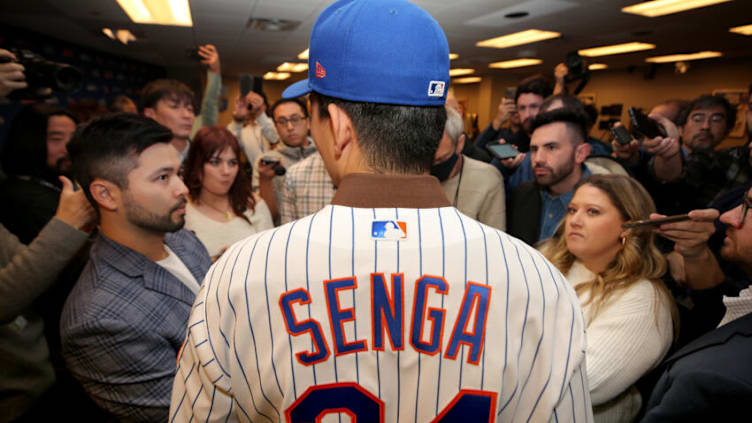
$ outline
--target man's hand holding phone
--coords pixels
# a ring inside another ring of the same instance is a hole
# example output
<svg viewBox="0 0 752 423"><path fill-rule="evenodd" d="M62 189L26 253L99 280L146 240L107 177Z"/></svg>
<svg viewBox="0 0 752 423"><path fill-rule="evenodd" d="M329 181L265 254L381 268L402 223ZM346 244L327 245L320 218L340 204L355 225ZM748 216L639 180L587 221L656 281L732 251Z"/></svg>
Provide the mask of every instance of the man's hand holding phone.
<svg viewBox="0 0 752 423"><path fill-rule="evenodd" d="M642 143L644 150L656 156L659 156L666 160L680 153L679 133L678 129L673 123L673 122L660 115L652 114L648 117L655 120L663 127L666 132L666 137L658 136L651 139L645 139Z"/></svg>
<svg viewBox="0 0 752 423"><path fill-rule="evenodd" d="M499 130L504 123L508 121L513 114L516 113L516 105L513 98L512 99L504 97L506 98L502 98L497 109L497 114L492 122L492 126L495 130Z"/></svg>
<svg viewBox="0 0 752 423"><path fill-rule="evenodd" d="M653 229L655 233L675 242L674 250L685 258L695 258L704 254L709 251L707 245L708 240L715 230L714 222L719 216L718 210L712 208L689 211L687 220L661 224ZM652 213L649 218L654 219L664 218L665 216L656 213Z"/></svg>
<svg viewBox="0 0 752 423"><path fill-rule="evenodd" d="M260 95L253 91L251 91L246 94L245 100L247 105L247 108L254 117L258 116L261 113L265 112L266 108L263 98Z"/></svg>
<svg viewBox="0 0 752 423"><path fill-rule="evenodd" d="M623 125L618 121L611 130L614 135L614 139L611 144L612 144L613 151L612 155L616 158L631 163L636 163L639 158L639 150L640 146L638 141L632 137ZM630 138L629 142L625 143L626 138L621 141L618 137L619 135L624 136L624 132Z"/></svg>
<svg viewBox="0 0 752 423"><path fill-rule="evenodd" d="M518 152L512 157L510 148L513 148L516 152L517 148L514 144L507 144L506 140L502 138L498 140L497 145L507 145L507 147L502 149L497 148L498 152L494 150L493 145L486 146L489 150L495 157L499 158L501 164L506 168L510 169L514 169L519 166L524 159L526 155Z"/></svg>

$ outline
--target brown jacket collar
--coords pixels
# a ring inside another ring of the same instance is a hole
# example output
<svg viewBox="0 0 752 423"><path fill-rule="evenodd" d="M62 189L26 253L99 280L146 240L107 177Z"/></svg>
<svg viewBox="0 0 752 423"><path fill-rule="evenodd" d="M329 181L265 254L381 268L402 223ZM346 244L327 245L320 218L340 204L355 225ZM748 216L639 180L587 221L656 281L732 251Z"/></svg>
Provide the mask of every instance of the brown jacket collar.
<svg viewBox="0 0 752 423"><path fill-rule="evenodd" d="M331 204L360 208L389 208L393 207L406 208L436 208L450 206L451 204L444 195L440 184L435 177L428 175L391 175L357 173L346 175L341 181Z"/></svg>

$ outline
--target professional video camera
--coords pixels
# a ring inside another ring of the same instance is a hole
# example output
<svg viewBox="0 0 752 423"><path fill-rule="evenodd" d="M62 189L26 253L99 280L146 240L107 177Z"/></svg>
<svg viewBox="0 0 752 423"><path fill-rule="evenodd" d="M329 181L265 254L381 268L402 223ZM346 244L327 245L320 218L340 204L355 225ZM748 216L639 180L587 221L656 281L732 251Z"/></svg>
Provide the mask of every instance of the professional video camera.
<svg viewBox="0 0 752 423"><path fill-rule="evenodd" d="M51 96L52 92L57 92L65 94L71 94L77 91L82 85L83 75L81 71L73 66L48 60L27 49L9 49L16 57L16 62L24 66L25 79L29 87L12 92L9 97L13 99L39 99ZM7 63L12 60L6 58L0 58L0 63Z"/></svg>

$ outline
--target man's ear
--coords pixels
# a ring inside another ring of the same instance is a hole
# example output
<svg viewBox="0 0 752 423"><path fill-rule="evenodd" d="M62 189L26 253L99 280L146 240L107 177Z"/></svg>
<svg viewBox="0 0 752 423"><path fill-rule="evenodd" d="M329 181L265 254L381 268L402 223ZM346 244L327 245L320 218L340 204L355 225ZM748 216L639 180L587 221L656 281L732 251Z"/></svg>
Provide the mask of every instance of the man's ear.
<svg viewBox="0 0 752 423"><path fill-rule="evenodd" d="M352 122L348 114L341 108L334 104L329 104L327 108L330 117L329 124L331 126L334 143L334 149L335 157L339 158L344 150L350 143L354 141L355 133Z"/></svg>
<svg viewBox="0 0 752 423"><path fill-rule="evenodd" d="M92 197L101 210L116 211L121 203L121 196L122 192L118 186L112 182L101 179L96 179L89 185L89 191Z"/></svg>
<svg viewBox="0 0 752 423"><path fill-rule="evenodd" d="M589 156L591 148L590 144L586 142L583 142L575 148L575 159L576 163L580 164L584 162L587 157Z"/></svg>
<svg viewBox="0 0 752 423"><path fill-rule="evenodd" d="M456 150L455 149L456 154L461 154L461 153L464 149L466 138L465 134L464 133L460 135L460 136L457 143Z"/></svg>
<svg viewBox="0 0 752 423"><path fill-rule="evenodd" d="M144 116L151 118L155 120L156 120L156 111L153 109L155 108L144 108L143 113Z"/></svg>

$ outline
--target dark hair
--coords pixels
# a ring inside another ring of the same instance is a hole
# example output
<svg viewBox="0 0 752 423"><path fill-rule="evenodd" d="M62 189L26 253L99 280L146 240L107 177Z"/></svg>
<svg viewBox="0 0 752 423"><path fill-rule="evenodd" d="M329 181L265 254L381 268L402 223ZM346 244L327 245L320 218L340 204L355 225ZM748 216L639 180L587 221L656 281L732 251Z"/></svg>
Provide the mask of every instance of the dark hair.
<svg viewBox="0 0 752 423"><path fill-rule="evenodd" d="M442 136L446 120L446 111L444 106L411 106L360 102L356 102L329 97L313 91L311 97L312 107L316 107L320 118L329 118L328 105L334 104L342 109L351 119L361 147L368 165L376 171L412 174L424 173L431 168L435 154Z"/></svg>
<svg viewBox="0 0 752 423"><path fill-rule="evenodd" d="M562 102L562 107L564 108L576 110L580 112L585 113L584 106L581 100L576 97L569 94L563 93L559 93L561 94L552 95L546 98L540 107L540 113L545 112L551 110L552 104L558 100Z"/></svg>
<svg viewBox="0 0 752 423"><path fill-rule="evenodd" d="M181 82L171 79L157 79L146 84L142 89L140 93L139 108L139 112L143 113L144 109L149 108L154 108L159 101L168 96L174 96L191 104L196 108L194 92L188 86Z"/></svg>
<svg viewBox="0 0 752 423"><path fill-rule="evenodd" d="M205 127L198 131L191 143L191 147L185 162L183 178L189 190L190 198L194 201L198 200L202 188L203 166L215 155L230 147L240 162L241 149L236 137L226 128L218 126ZM251 193L251 183L239 164L237 174L228 193L231 206L235 214L249 222L244 213L248 207L253 210L255 202Z"/></svg>
<svg viewBox="0 0 752 423"><path fill-rule="evenodd" d="M690 102L685 100L679 99L670 99L655 105L653 108L657 107L661 105L670 106L674 107L676 110L675 116L665 116L670 120L677 126L682 126L684 122L682 119L686 119L685 114L688 115L688 111L690 106Z"/></svg>
<svg viewBox="0 0 752 423"><path fill-rule="evenodd" d="M587 117L584 112L575 109L559 108L545 112L539 113L533 120L531 124L531 135L538 128L556 122L563 122L571 130L576 134L579 142L584 142L587 137Z"/></svg>
<svg viewBox="0 0 752 423"><path fill-rule="evenodd" d="M68 145L68 150L73 163L72 172L75 179L82 187L92 205L98 210L97 204L92 198L89 190L91 182L99 178L112 182L122 189L128 189L128 173L136 167L138 162L138 155L151 146L160 143L169 143L172 138L172 132L152 119L139 115L128 113L117 113L102 116L80 126L76 131Z"/></svg>
<svg viewBox="0 0 752 423"><path fill-rule="evenodd" d="M299 98L291 98L289 99L281 99L274 103L269 112L270 117L274 118L274 113L277 107L283 104L288 103L294 103L298 105L304 113L304 117L308 117L308 111L307 106L303 100Z"/></svg>
<svg viewBox="0 0 752 423"><path fill-rule="evenodd" d="M681 115L679 123L680 127L686 124L691 113L696 110L702 110L714 107L722 107L726 115L726 124L727 132L732 130L736 122L736 111L734 108L725 97L718 95L707 95L707 94L699 97L690 102L688 106Z"/></svg>
<svg viewBox="0 0 752 423"><path fill-rule="evenodd" d="M23 108L11 121L2 156L2 165L4 172L10 175L22 175L33 176L57 182L56 175L52 175L46 164L47 156L47 131L49 119L54 116L65 116L70 118L74 123L78 124L78 119L70 112L64 109L44 103L36 103Z"/></svg>
<svg viewBox="0 0 752 423"><path fill-rule="evenodd" d="M108 101L107 106L107 110L113 113L120 112L124 112L123 108L125 104L129 101L133 102L135 106L135 102L126 95L121 94L113 97Z"/></svg>
<svg viewBox="0 0 752 423"><path fill-rule="evenodd" d="M530 93L538 95L545 99L553 93L553 86L550 81L541 75L533 75L533 76L526 78L518 85L515 97L515 104L521 94Z"/></svg>

